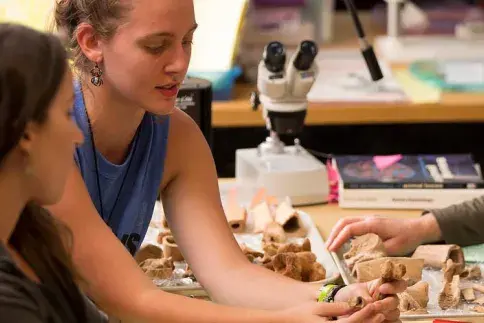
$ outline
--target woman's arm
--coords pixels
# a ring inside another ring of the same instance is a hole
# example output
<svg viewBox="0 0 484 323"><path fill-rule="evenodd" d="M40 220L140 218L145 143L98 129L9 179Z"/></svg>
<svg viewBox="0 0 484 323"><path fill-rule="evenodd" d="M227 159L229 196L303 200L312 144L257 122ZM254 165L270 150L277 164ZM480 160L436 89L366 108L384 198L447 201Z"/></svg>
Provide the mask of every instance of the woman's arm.
<svg viewBox="0 0 484 323"><path fill-rule="evenodd" d="M441 233L441 239L450 244L457 244L461 246L465 246L484 243L484 231L481 229L484 228L484 196L458 204L452 205L446 208L430 210L439 226ZM430 236L430 231L428 235Z"/></svg>
<svg viewBox="0 0 484 323"><path fill-rule="evenodd" d="M167 160L165 164L165 176L162 188L163 205L167 220L176 240L197 278L216 302L230 305L263 309L281 309L296 308L296 312L301 313L303 309L315 311L320 315L326 316L325 309L321 303L316 303L319 286L301 282L288 278L257 265L251 264L243 254L229 227L221 204L215 165L208 146L197 125L181 111L177 110L171 118ZM397 311L398 301L378 304L378 312L384 314L387 319L393 321ZM367 284L356 284L343 289L345 296L366 295L369 289ZM393 295L404 290L405 286L399 282L380 287L389 295Z"/></svg>
<svg viewBox="0 0 484 323"><path fill-rule="evenodd" d="M341 219L333 228L327 240L328 250L335 252L352 237L374 232L383 240L386 249L390 255L403 255L413 252L419 245L444 241L449 244L454 244L465 246L484 243L484 233L482 229L484 225L484 196L461 203L452 205L445 208L429 210L426 214L418 218L399 219L370 216L365 216Z"/></svg>
<svg viewBox="0 0 484 323"><path fill-rule="evenodd" d="M60 203L50 208L51 212L67 224L73 232L74 244L73 257L82 277L85 281L84 288L97 304L101 308L111 315L126 321L145 322L221 322L272 322L280 313L273 313L225 307L208 302L166 293L156 288L151 281L139 268L133 258L100 217L92 203L77 168L69 176L63 198Z"/></svg>
<svg viewBox="0 0 484 323"><path fill-rule="evenodd" d="M178 111L171 116L167 159L165 163L165 176L162 189L163 205L167 220L176 240L197 278L215 300L221 303L265 309L280 309L306 302L313 301L317 298L317 287L290 279L261 267L250 263L241 251L229 227L221 204L215 165L209 148L201 132L193 120L180 111Z"/></svg>

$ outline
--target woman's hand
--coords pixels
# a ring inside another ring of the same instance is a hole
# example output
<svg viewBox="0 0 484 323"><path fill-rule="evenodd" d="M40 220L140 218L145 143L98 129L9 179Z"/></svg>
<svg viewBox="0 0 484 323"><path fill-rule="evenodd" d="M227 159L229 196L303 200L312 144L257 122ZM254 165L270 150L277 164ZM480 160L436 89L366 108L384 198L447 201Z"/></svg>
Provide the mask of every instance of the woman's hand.
<svg viewBox="0 0 484 323"><path fill-rule="evenodd" d="M396 294L404 292L407 286L405 281L397 281L380 285L379 279L365 283L353 284L345 287L338 292L335 297L335 302L346 302L351 298L360 296L365 300L366 304L373 304L375 311L383 315L386 322L393 322L398 320L400 315L398 308L399 302ZM375 300L370 296L373 295L377 289L381 295L387 296L383 300L375 302Z"/></svg>
<svg viewBox="0 0 484 323"><path fill-rule="evenodd" d="M367 216L341 219L333 228L327 241L328 250L335 252L346 242L352 237L363 235L369 233L377 234L383 241L389 256L402 255L412 252L421 244L440 240L441 233L440 228L435 218L432 214L427 214L419 218L405 219L396 219L372 216Z"/></svg>
<svg viewBox="0 0 484 323"><path fill-rule="evenodd" d="M369 323L376 323L385 322L386 318L382 313L378 312L378 307L382 306L380 303L384 301L380 301L372 304L369 304L362 309L358 311L349 307L348 302L320 303L314 302L288 309L281 312L281 318L278 322L291 323L318 323L330 321L330 318L339 317L335 322L346 323L358 323L362 322Z"/></svg>

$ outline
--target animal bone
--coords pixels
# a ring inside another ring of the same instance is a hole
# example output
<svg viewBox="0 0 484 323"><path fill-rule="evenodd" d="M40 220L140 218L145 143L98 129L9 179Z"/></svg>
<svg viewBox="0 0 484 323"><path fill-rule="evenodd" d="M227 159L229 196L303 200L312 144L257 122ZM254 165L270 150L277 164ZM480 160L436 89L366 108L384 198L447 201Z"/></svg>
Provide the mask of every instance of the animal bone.
<svg viewBox="0 0 484 323"><path fill-rule="evenodd" d="M305 251L304 252L296 253L296 255L299 259L301 263L301 268L302 266L301 273L302 281L307 282L317 281L325 279L326 275L326 271L324 267L320 264L316 262L316 256L313 252Z"/></svg>
<svg viewBox="0 0 484 323"><path fill-rule="evenodd" d="M466 301L475 301L476 299L475 292L474 294L474 289L470 288L466 288L462 290L462 294L463 296Z"/></svg>
<svg viewBox="0 0 484 323"><path fill-rule="evenodd" d="M402 279L406 273L406 268L403 264L389 260L385 262L381 268L381 278L382 278L384 282L389 282Z"/></svg>
<svg viewBox="0 0 484 323"><path fill-rule="evenodd" d="M305 282L313 282L322 280L326 278L326 271L324 267L316 261L316 256L314 253L306 251L297 253L292 252L282 253L278 253L273 257L269 263L265 263L264 267L275 271L288 277Z"/></svg>
<svg viewBox="0 0 484 323"><path fill-rule="evenodd" d="M174 236L165 236L162 241L162 246L165 257L167 258L171 257L174 261L181 261L185 260L175 241L173 237Z"/></svg>
<svg viewBox="0 0 484 323"><path fill-rule="evenodd" d="M301 245L303 251L309 251L313 250L311 248L311 240L310 242L309 238L305 238L302 244Z"/></svg>
<svg viewBox="0 0 484 323"><path fill-rule="evenodd" d="M241 249L244 255L248 258L250 262L253 262L256 258L260 258L264 256L264 254L250 248L245 245L240 245Z"/></svg>
<svg viewBox="0 0 484 323"><path fill-rule="evenodd" d="M344 254L344 259L349 259L355 256L360 253L367 251L385 251L383 243L381 239L378 235L371 233L363 235L357 237L351 241L351 247L349 251Z"/></svg>
<svg viewBox="0 0 484 323"><path fill-rule="evenodd" d="M374 252L376 253L362 253L347 261L348 268L352 270L352 272L351 270L352 275L356 277L356 269L355 269L357 264L378 259L385 258L387 254L379 252Z"/></svg>
<svg viewBox="0 0 484 323"><path fill-rule="evenodd" d="M134 258L138 264L139 264L146 260L146 259L157 258L161 258L163 257L163 253L162 249L157 246L152 244L149 244L144 246L135 254Z"/></svg>
<svg viewBox="0 0 484 323"><path fill-rule="evenodd" d="M291 206L290 202L287 198L279 204L276 209L275 214L275 221L280 224L286 234L292 237L303 237L307 235L307 230L302 223L298 212Z"/></svg>
<svg viewBox="0 0 484 323"><path fill-rule="evenodd" d="M484 305L484 297L479 297L481 298L478 298L472 302L480 305Z"/></svg>
<svg viewBox="0 0 484 323"><path fill-rule="evenodd" d="M459 275L455 275L450 282L445 281L443 288L439 295L438 302L441 309L445 310L451 308L457 307L460 302L460 294L461 294L459 286L460 282L460 278Z"/></svg>
<svg viewBox="0 0 484 323"><path fill-rule="evenodd" d="M290 278L301 281L302 279L302 265L300 260L295 253L282 253L274 256L272 263L275 272L276 272Z"/></svg>
<svg viewBox="0 0 484 323"><path fill-rule="evenodd" d="M159 244L163 244L163 238L166 236L171 236L172 234L170 230L166 231L160 231L157 237L157 241Z"/></svg>
<svg viewBox="0 0 484 323"><path fill-rule="evenodd" d="M258 264L262 264L265 268L278 272L284 272L289 273L287 276L306 282L312 282L322 280L326 278L326 271L324 267L316 261L316 255L311 252L311 245L310 241L307 237L302 244L292 243L280 244L282 243L263 243L264 256L261 258L256 259ZM291 270L283 269L289 265L297 268L301 268L300 272L296 273L297 270ZM296 260L291 259L293 254L296 256Z"/></svg>
<svg viewBox="0 0 484 323"><path fill-rule="evenodd" d="M473 311L479 313L484 313L484 307L479 305L478 306L474 306L474 307L470 309Z"/></svg>
<svg viewBox="0 0 484 323"><path fill-rule="evenodd" d="M268 195L266 189L264 188L260 188L253 197L249 209L252 210L258 205L264 202L268 204L269 207L273 207L277 206L278 202L277 198L273 196Z"/></svg>
<svg viewBox="0 0 484 323"><path fill-rule="evenodd" d="M454 244L448 245L422 245L417 248L411 258L424 259L424 265L439 269L445 268L447 260L450 259L456 264L457 268L457 273L460 274L464 269L465 261L462 249L458 246Z"/></svg>
<svg viewBox="0 0 484 323"><path fill-rule="evenodd" d="M253 208L252 211L254 219L254 233L262 233L270 223L272 223L274 220L272 216L271 211L268 204L264 201Z"/></svg>
<svg viewBox="0 0 484 323"><path fill-rule="evenodd" d="M444 269L443 267L444 272L443 277L444 275L444 281L449 282L451 282L453 278L454 275L459 275L460 273L460 268L459 264L454 263L454 261L453 260L449 258L446 262Z"/></svg>
<svg viewBox="0 0 484 323"><path fill-rule="evenodd" d="M286 235L283 228L280 224L276 222L272 222L267 225L264 231L262 239L263 243L282 243L286 241Z"/></svg>
<svg viewBox="0 0 484 323"><path fill-rule="evenodd" d="M148 259L139 264L141 268L148 276L152 278L163 279L167 279L171 277L173 273L174 267L175 269L173 262L171 258L163 258L159 259Z"/></svg>
<svg viewBox="0 0 484 323"><path fill-rule="evenodd" d="M365 307L366 305L366 301L360 296L356 296L358 297L353 297L348 300L348 304L350 308L355 309L361 309Z"/></svg>
<svg viewBox="0 0 484 323"><path fill-rule="evenodd" d="M473 289L482 293L484 293L484 286L479 284L473 284L472 287Z"/></svg>
<svg viewBox="0 0 484 323"><path fill-rule="evenodd" d="M323 265L317 262L313 262L312 267L308 277L308 282L313 282L323 280L326 278L326 271Z"/></svg>
<svg viewBox="0 0 484 323"><path fill-rule="evenodd" d="M380 267L380 273L381 275L380 280L375 288L373 296L374 300L380 300L384 298L380 293L379 289L381 285L385 283L400 280L405 276L406 272L406 265L397 262L390 259L382 263Z"/></svg>
<svg viewBox="0 0 484 323"><path fill-rule="evenodd" d="M425 313L428 311L426 310L429 300L429 284L423 281L419 281L414 285L407 288L406 291L397 295L399 299L399 310L403 313L409 314L410 313L414 314L419 313Z"/></svg>
<svg viewBox="0 0 484 323"><path fill-rule="evenodd" d="M378 235L370 233L365 235L359 236L351 241L351 246L350 250L343 255L347 265L350 270L358 263L375 259L385 257L387 254L382 241Z"/></svg>
<svg viewBox="0 0 484 323"><path fill-rule="evenodd" d="M311 267L311 265L315 262L317 257L316 256L314 253L310 252L299 252L301 253L296 253L296 256L300 259L302 266L302 270L305 271L305 270L310 271Z"/></svg>
<svg viewBox="0 0 484 323"><path fill-rule="evenodd" d="M299 253L297 252L311 251L311 245L310 241L307 237L301 245L295 243L281 244L277 251L277 253L283 253L290 252Z"/></svg>
<svg viewBox="0 0 484 323"><path fill-rule="evenodd" d="M417 282L422 279L422 272L424 265L424 261L420 259L407 258L403 257L387 257L383 258L379 258L374 260L363 262L356 264L354 270L357 281L361 283L366 282L377 279L381 277L380 272L381 265L390 260L394 263L399 264L403 264L406 268L406 272L404 275L403 279L412 281Z"/></svg>
<svg viewBox="0 0 484 323"><path fill-rule="evenodd" d="M278 253L277 252L281 245L282 244L276 243L264 243L263 246L264 256L268 256L271 257Z"/></svg>
<svg viewBox="0 0 484 323"><path fill-rule="evenodd" d="M264 255L260 262L265 264L271 261L273 256L280 253L289 253L287 252L297 253L311 251L311 242L307 237L302 244L290 243L267 243L263 242L263 247Z"/></svg>
<svg viewBox="0 0 484 323"><path fill-rule="evenodd" d="M470 279L478 279L482 278L482 275L480 267L481 266L475 265L471 266L467 266L464 270L460 275L461 278Z"/></svg>
<svg viewBox="0 0 484 323"><path fill-rule="evenodd" d="M237 192L235 188L234 188L229 191L228 197L227 206L225 210L225 214L229 225L233 233L241 233L245 231L247 218L247 210L243 207L240 206L237 200Z"/></svg>
<svg viewBox="0 0 484 323"><path fill-rule="evenodd" d="M415 285L411 286L406 289L406 292L415 299L422 308L427 307L429 299L429 285L428 283L424 281L420 281L415 284Z"/></svg>

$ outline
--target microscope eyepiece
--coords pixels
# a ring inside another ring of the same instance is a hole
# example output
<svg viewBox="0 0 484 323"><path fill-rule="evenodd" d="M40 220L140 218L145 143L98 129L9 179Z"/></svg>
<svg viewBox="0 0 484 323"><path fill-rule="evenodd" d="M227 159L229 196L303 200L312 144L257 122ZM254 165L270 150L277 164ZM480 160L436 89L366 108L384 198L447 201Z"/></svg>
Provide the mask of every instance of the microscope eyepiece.
<svg viewBox="0 0 484 323"><path fill-rule="evenodd" d="M305 71L309 69L313 63L318 53L318 47L315 42L308 40L304 40L306 41L301 42L296 58L294 60L294 67L298 70Z"/></svg>
<svg viewBox="0 0 484 323"><path fill-rule="evenodd" d="M281 72L284 70L286 59L286 52L283 44L279 42L275 41L267 44L264 50L263 57L264 63L266 67L270 72L277 73Z"/></svg>

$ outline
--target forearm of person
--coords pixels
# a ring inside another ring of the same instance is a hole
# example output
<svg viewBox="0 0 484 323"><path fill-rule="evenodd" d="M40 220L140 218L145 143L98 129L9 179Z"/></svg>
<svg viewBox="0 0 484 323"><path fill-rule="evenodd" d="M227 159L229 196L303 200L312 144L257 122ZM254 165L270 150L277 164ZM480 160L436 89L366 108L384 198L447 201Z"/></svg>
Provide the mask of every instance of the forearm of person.
<svg viewBox="0 0 484 323"><path fill-rule="evenodd" d="M230 322L238 323L253 322L271 322L271 316L276 313L229 308L212 303L169 294L158 289L147 276L143 273L129 253L97 214L85 188L81 184L79 174L73 173L68 180L66 193L60 203L49 208L54 216L59 218L70 227L73 234L73 258L82 279L80 284L98 306L111 316L118 318L125 322L207 322L215 323Z"/></svg>
<svg viewBox="0 0 484 323"><path fill-rule="evenodd" d="M99 247L88 252L78 249L77 263L81 265L81 273L86 279L88 292L102 309L125 322L147 322L186 323L190 322L205 323L219 323L272 322L273 313L262 311L231 308L213 303L167 293L155 287L151 281L144 275L130 255L118 241L112 240L106 235L103 239L105 247ZM92 240L93 231L90 232Z"/></svg>
<svg viewBox="0 0 484 323"><path fill-rule="evenodd" d="M143 310L135 317L129 318L128 322L138 323L145 322L188 323L186 322L209 323L276 323L286 322L284 315L279 315L274 312L236 307L231 307L224 305L217 304L213 302L198 300L179 295L171 294L166 294L160 297L161 291L153 291L146 293L138 300L138 308ZM140 322L139 317L144 317Z"/></svg>
<svg viewBox="0 0 484 323"><path fill-rule="evenodd" d="M263 268L251 264L243 254L228 225L221 202L215 165L209 148L197 125L179 109L170 119L170 138L174 138L169 142L167 159L165 163L165 174L162 185L163 208L170 228L178 245L198 280L216 302L231 305L264 309L283 309L296 303L315 299L308 286L289 279ZM175 138L183 138L178 144Z"/></svg>
<svg viewBox="0 0 484 323"><path fill-rule="evenodd" d="M210 292L213 299L220 303L254 308L274 310L283 309L308 302L317 300L319 286L313 284L305 283L286 277L262 267L247 262L247 264L231 270L219 276L218 280L210 284Z"/></svg>
<svg viewBox="0 0 484 323"><path fill-rule="evenodd" d="M450 244L457 244L461 246L465 246L484 243L484 232L482 228L484 228L484 196L458 204L452 205L446 208L430 210L428 211L433 215L441 233L438 240L442 240ZM432 230L429 231L429 236L432 236Z"/></svg>

